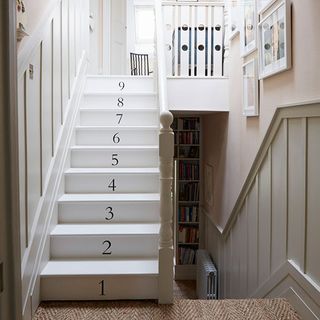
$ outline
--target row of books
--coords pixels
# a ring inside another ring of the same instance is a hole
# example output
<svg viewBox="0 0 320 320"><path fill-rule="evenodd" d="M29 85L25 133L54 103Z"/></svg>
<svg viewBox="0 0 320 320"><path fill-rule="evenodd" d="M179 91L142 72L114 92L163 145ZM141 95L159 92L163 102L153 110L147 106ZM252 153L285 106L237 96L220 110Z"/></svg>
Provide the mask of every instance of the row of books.
<svg viewBox="0 0 320 320"><path fill-rule="evenodd" d="M199 221L198 216L198 207L196 206L180 206L178 210L178 221L181 222L197 222Z"/></svg>
<svg viewBox="0 0 320 320"><path fill-rule="evenodd" d="M179 185L179 200L182 201L198 201L199 199L199 183L197 182L181 182Z"/></svg>
<svg viewBox="0 0 320 320"><path fill-rule="evenodd" d="M199 132L179 132L179 143L182 144L199 144L200 142L200 137Z"/></svg>
<svg viewBox="0 0 320 320"><path fill-rule="evenodd" d="M197 146L185 146L181 147L180 145L179 150L179 157L182 158L198 158L199 156L199 147Z"/></svg>
<svg viewBox="0 0 320 320"><path fill-rule="evenodd" d="M196 249L181 247L180 246L178 250L179 264L181 264L185 265L190 264L195 264L196 256Z"/></svg>
<svg viewBox="0 0 320 320"><path fill-rule="evenodd" d="M200 119L196 117L195 118L187 117L185 118L178 118L176 123L174 123L174 128L181 130L200 130Z"/></svg>
<svg viewBox="0 0 320 320"><path fill-rule="evenodd" d="M178 242L181 243L198 243L199 241L199 229L196 227L188 227L181 225L179 227L178 238Z"/></svg>
<svg viewBox="0 0 320 320"><path fill-rule="evenodd" d="M179 164L179 179L184 180L199 180L200 176L199 175L199 164L194 162L195 163L189 162L184 162L180 161Z"/></svg>

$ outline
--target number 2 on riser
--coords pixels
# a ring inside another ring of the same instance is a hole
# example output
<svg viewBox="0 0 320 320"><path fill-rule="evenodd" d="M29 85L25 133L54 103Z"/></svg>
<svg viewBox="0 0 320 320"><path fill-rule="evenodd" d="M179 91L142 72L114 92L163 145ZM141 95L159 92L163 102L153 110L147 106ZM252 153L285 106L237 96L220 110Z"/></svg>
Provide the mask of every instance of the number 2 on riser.
<svg viewBox="0 0 320 320"><path fill-rule="evenodd" d="M111 245L111 241L107 240L104 240L102 244L107 246L106 248L102 253L102 255L111 255L112 253L112 251L109 251L111 247L112 243Z"/></svg>

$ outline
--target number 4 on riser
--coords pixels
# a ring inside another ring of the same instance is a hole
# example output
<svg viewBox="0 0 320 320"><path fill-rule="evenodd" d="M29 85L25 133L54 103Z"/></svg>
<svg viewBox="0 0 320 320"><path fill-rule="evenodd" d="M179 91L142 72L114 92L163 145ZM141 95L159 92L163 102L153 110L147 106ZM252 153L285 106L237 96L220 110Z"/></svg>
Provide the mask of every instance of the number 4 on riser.
<svg viewBox="0 0 320 320"><path fill-rule="evenodd" d="M108 186L108 188L112 189L112 191L115 191L116 188L115 179L112 179Z"/></svg>

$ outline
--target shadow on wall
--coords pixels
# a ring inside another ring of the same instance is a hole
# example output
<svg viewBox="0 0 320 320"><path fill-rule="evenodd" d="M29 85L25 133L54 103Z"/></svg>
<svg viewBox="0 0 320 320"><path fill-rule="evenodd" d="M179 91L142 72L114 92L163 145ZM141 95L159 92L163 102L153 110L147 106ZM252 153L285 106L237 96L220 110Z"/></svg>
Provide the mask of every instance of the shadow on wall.
<svg viewBox="0 0 320 320"><path fill-rule="evenodd" d="M224 190L224 177L226 173L226 149L228 137L228 131L229 113L225 112L216 113L203 117L203 155L205 160L205 164L203 170L206 170L206 166L208 165L213 167L213 172L211 184L213 187L213 203L208 203L208 199L204 198L204 207L206 211L213 215L213 217L217 217L217 212L221 211L221 201ZM205 181L205 190L209 184L209 183ZM203 194L207 194L206 189ZM207 178L204 174L205 179Z"/></svg>

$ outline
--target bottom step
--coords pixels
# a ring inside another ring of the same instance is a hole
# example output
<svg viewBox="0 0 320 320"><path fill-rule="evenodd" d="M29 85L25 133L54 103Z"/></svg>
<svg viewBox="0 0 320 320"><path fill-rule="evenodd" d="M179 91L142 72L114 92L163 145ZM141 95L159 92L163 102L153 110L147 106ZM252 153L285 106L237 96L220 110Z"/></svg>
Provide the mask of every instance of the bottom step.
<svg viewBox="0 0 320 320"><path fill-rule="evenodd" d="M85 261L81 260L77 261L50 261L41 273L41 298L43 301L54 300L126 300L149 299L158 299L158 260L154 259L144 260L115 260L103 261L99 260L91 261Z"/></svg>

